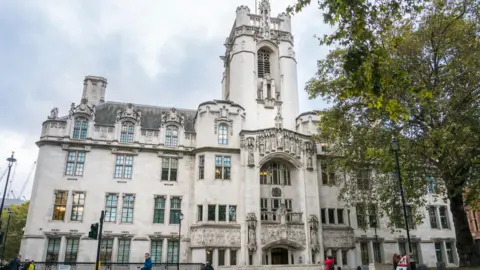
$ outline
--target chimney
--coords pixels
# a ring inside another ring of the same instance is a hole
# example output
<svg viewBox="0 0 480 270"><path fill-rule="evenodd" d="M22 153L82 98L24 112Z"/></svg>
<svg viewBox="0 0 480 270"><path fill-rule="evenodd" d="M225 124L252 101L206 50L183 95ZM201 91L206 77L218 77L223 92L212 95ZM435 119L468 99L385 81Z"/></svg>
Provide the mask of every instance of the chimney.
<svg viewBox="0 0 480 270"><path fill-rule="evenodd" d="M84 82L84 86L83 90L82 99L87 97L88 101L88 105L97 105L101 104L105 102L105 92L107 84L107 79L102 77L94 76L90 76L90 75L85 77Z"/></svg>

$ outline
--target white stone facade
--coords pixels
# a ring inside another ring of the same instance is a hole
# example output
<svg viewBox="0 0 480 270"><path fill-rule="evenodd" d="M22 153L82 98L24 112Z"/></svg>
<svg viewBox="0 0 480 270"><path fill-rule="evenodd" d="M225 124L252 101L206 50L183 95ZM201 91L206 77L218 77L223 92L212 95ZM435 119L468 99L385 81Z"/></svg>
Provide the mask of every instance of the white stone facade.
<svg viewBox="0 0 480 270"><path fill-rule="evenodd" d="M225 67L222 85L222 99L201 103L196 110L179 109L105 101L107 80L100 77L86 76L81 104L72 104L69 114L60 116L55 108L44 123L38 146L39 154L29 213L21 250L22 256L39 261L50 260L88 262L94 261L97 241L88 239L90 224L98 222L101 210L107 210L104 232L103 256L114 262L141 262L145 252L150 252L156 262L176 262L179 234L178 213L182 211L180 255L180 262L212 262L214 266L284 264L306 265L323 261L325 255L335 255L337 265L350 268L374 262L376 252L381 262L388 263L404 242L404 231L391 234L381 219L378 229L359 230L355 209L348 209L337 199L339 188L329 181L328 174L322 172L323 147L312 142L311 135L315 133L318 116L313 112L299 114L296 63L289 17L284 14L271 18L268 0L261 0L258 14L251 14L247 6L238 7L234 26L226 42L227 49L223 59ZM433 266L436 262L436 246L446 259L452 253L452 265L456 262L453 225L447 203L430 199L436 207L434 221L449 228L432 229L426 211L426 223L412 231L419 252L420 262Z"/></svg>

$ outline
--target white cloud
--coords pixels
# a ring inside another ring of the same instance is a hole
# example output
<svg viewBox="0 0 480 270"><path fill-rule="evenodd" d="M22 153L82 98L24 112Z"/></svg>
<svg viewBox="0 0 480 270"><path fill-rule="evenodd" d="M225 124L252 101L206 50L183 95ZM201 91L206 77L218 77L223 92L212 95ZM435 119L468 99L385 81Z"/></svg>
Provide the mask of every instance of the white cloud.
<svg viewBox="0 0 480 270"><path fill-rule="evenodd" d="M0 131L0 159L15 151L18 161L13 187L16 193L20 191L38 152L35 144L43 121L52 106L59 106L62 114L66 112L71 102L78 102L81 94L83 76L88 75L106 76L109 81L107 89L107 99L188 108L195 108L200 101L220 98L222 65L218 57L224 53L223 42L229 34L235 18L236 7L247 4L254 13L255 0L185 0L181 1L151 0L128 1L124 0L71 0L67 1L47 0L26 0L11 2L0 2L0 11L4 24L0 26L0 36L8 36L0 46L6 57L13 57L0 62L0 70L5 78L14 78L10 82L0 81L0 94L7 98L8 103L1 107L1 115L11 115L17 121ZM326 106L320 101L308 101L303 88L305 82L316 72L316 60L324 56L328 49L319 47L314 35L323 35L331 30L322 23L320 12L315 4L292 18L298 64L300 107L303 111ZM271 0L272 15L275 16L297 0ZM6 162L0 160L0 173ZM187 99L178 99L180 91ZM29 183L27 190L32 189Z"/></svg>

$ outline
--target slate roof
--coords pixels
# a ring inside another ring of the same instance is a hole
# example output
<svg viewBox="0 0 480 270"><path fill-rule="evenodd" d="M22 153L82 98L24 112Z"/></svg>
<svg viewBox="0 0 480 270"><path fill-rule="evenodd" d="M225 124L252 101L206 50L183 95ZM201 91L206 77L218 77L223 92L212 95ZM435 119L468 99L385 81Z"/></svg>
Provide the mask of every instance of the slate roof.
<svg viewBox="0 0 480 270"><path fill-rule="evenodd" d="M157 129L160 127L162 120L162 113L168 113L172 108L156 106L147 105L133 104L135 110L141 110L141 123L142 129ZM119 110L124 111L127 107L128 103L114 102L109 101L102 104L96 106L95 120L96 124L103 125L114 125L116 120L117 111ZM198 110L186 109L175 109L186 118L184 124L186 132L190 132L195 133L194 124L196 114Z"/></svg>

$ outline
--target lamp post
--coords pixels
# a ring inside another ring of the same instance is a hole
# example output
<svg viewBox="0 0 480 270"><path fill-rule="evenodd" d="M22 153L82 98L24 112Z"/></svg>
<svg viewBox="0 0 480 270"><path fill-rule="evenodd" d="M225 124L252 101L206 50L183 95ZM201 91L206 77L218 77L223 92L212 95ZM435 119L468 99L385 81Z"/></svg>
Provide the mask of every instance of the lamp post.
<svg viewBox="0 0 480 270"><path fill-rule="evenodd" d="M12 215L13 212L9 207L8 212L8 217L6 229L5 234L5 239L3 243L2 251L0 259L3 259L6 247L8 234L9 227L11 215Z"/></svg>
<svg viewBox="0 0 480 270"><path fill-rule="evenodd" d="M17 161L14 157L14 152L12 152L11 157L10 157L6 159L8 162L8 169L7 178L5 184L4 190L0 207L0 243L3 243L3 233L1 229L2 229L2 221L1 217L2 217L5 199L6 196L9 179L11 172L11 168L16 161Z"/></svg>
<svg viewBox="0 0 480 270"><path fill-rule="evenodd" d="M401 175L399 162L398 153L400 149L399 143L395 138L391 143L391 148L395 155L396 167L396 174L399 184L400 193L403 207L403 211L406 231L409 250L409 254L408 258L411 270L416 270L416 266L414 260L412 260L412 256L411 256L413 251L408 221L407 207L406 205L402 180Z"/></svg>
<svg viewBox="0 0 480 270"><path fill-rule="evenodd" d="M181 269L180 268L180 251L181 235L181 226L183 218L183 213L179 212L178 214L179 222L179 232L178 230L179 238L178 246L177 259L177 270Z"/></svg>
<svg viewBox="0 0 480 270"><path fill-rule="evenodd" d="M371 222L371 226L374 228L375 240L377 242L378 242L377 227L377 220L376 222L375 220Z"/></svg>

